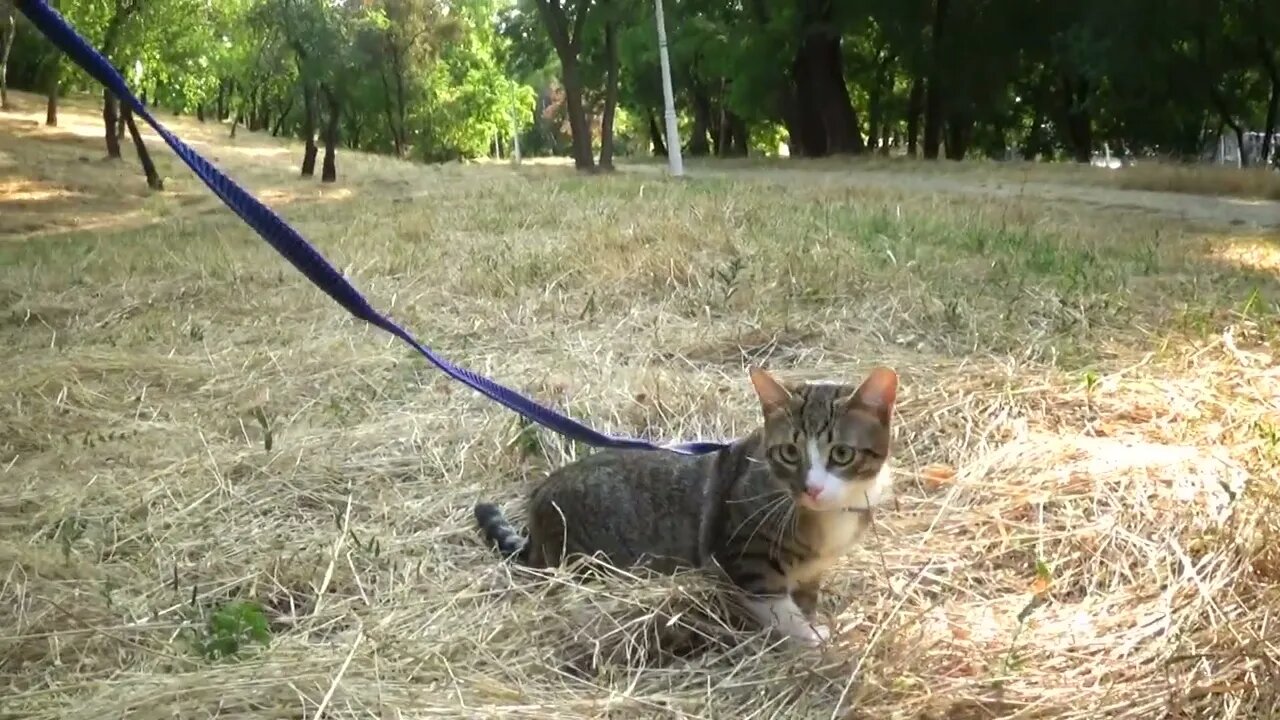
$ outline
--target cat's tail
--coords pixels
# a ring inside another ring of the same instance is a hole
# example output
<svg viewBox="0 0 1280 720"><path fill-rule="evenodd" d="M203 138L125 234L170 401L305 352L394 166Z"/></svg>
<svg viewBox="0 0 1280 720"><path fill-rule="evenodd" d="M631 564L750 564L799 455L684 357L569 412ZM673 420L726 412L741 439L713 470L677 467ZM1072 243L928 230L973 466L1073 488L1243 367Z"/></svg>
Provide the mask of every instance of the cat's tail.
<svg viewBox="0 0 1280 720"><path fill-rule="evenodd" d="M478 503L474 508L474 515L477 523L486 539L497 548L498 552L505 558L513 558L522 563L528 563L529 542L505 517L497 505L489 503Z"/></svg>

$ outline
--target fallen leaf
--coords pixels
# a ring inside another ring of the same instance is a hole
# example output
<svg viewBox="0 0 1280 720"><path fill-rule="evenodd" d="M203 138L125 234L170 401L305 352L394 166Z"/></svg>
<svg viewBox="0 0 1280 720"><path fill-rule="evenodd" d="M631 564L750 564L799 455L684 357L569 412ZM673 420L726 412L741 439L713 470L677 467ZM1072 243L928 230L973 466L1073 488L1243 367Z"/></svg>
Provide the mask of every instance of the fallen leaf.
<svg viewBox="0 0 1280 720"><path fill-rule="evenodd" d="M927 466L921 470L921 476L928 488L932 490L936 490L951 484L955 483L956 472L955 468L945 464L935 463Z"/></svg>
<svg viewBox="0 0 1280 720"><path fill-rule="evenodd" d="M1035 568L1036 572L1036 577L1030 587L1030 591L1036 598L1043 598L1050 588L1052 583L1052 572L1047 563L1042 560L1037 560Z"/></svg>
<svg viewBox="0 0 1280 720"><path fill-rule="evenodd" d="M1030 587L1030 591L1033 595L1040 596L1046 593L1049 589L1051 584L1048 579L1041 577L1037 577L1032 583Z"/></svg>

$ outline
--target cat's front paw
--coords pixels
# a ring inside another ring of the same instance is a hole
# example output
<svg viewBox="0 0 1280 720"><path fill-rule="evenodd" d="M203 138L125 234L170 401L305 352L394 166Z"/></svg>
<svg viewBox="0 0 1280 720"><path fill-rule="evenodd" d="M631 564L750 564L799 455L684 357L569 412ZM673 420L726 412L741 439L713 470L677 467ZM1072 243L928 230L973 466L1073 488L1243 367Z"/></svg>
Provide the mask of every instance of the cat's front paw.
<svg viewBox="0 0 1280 720"><path fill-rule="evenodd" d="M803 624L792 633L792 637L805 646L815 648L823 644L830 638L831 634L830 628L826 625L814 624Z"/></svg>

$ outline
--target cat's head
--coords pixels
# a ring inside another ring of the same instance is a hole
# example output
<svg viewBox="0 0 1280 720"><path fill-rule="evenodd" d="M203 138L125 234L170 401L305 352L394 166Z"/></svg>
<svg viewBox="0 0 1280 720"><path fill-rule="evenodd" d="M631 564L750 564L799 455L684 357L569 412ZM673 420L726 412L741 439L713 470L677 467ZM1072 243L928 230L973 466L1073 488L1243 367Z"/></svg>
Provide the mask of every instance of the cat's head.
<svg viewBox="0 0 1280 720"><path fill-rule="evenodd" d="M882 472L891 450L891 427L898 383L896 371L878 366L858 386L818 383L782 383L762 369L754 368L749 373L764 414L762 447L764 458L778 482L793 493L798 505L813 510L868 509L879 503L888 490Z"/></svg>

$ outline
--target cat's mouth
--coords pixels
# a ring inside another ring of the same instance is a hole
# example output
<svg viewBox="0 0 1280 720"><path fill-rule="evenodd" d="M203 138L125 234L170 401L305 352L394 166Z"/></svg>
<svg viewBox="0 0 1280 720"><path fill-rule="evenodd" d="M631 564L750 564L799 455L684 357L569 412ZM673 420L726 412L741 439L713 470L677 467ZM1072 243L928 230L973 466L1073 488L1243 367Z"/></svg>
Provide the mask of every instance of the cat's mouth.
<svg viewBox="0 0 1280 720"><path fill-rule="evenodd" d="M795 494L795 503L805 509L816 512L830 512L834 511L853 512L870 512L885 502L889 495L889 489L874 478L848 481L842 492L834 493L827 491L815 493L802 490Z"/></svg>
<svg viewBox="0 0 1280 720"><path fill-rule="evenodd" d="M839 511L847 509L866 509L864 508L851 508L847 506L859 504L852 500L849 493L832 494L822 493L817 495L802 491L795 495L795 503L804 509L816 512L826 512Z"/></svg>

